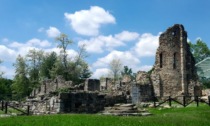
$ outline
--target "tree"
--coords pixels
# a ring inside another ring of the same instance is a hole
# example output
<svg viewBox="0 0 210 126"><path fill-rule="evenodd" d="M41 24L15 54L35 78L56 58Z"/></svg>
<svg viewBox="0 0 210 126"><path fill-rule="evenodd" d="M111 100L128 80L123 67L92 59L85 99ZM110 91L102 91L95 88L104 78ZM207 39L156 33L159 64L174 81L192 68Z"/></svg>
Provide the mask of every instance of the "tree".
<svg viewBox="0 0 210 126"><path fill-rule="evenodd" d="M115 82L119 79L120 75L120 72L122 68L122 64L120 59L113 59L110 63L109 65L111 73L113 76L114 82Z"/></svg>
<svg viewBox="0 0 210 126"><path fill-rule="evenodd" d="M15 76L13 81L14 81L12 85L13 94L16 99L24 98L25 96L29 96L30 92L32 91L32 87L30 86L30 82L27 76L28 74L28 70L27 66L26 61L23 57L19 55L16 60L16 63L14 64L15 68Z"/></svg>
<svg viewBox="0 0 210 126"><path fill-rule="evenodd" d="M58 57L57 58L51 70L50 69L50 74L51 78L54 78L52 79L56 78L56 76L60 75L64 76L64 74L67 74L63 72L66 71L62 63L62 60L60 56Z"/></svg>
<svg viewBox="0 0 210 126"><path fill-rule="evenodd" d="M88 64L84 62L83 63L81 69L80 78L82 79L86 79L90 77L91 77L92 73L89 69Z"/></svg>
<svg viewBox="0 0 210 126"><path fill-rule="evenodd" d="M75 68L80 65L82 66L85 62L84 60L88 55L85 47L87 46L83 45L81 46L80 46L78 51L77 52L78 55L75 57L75 62L73 68L73 72Z"/></svg>
<svg viewBox="0 0 210 126"><path fill-rule="evenodd" d="M62 58L62 62L63 64L65 69L64 73L64 77L67 81L68 79L68 67L67 63L68 65L67 55L68 57L67 50L68 45L73 43L73 41L69 39L67 35L65 34L61 34L60 36L56 38L56 41L60 42L59 46L58 44L58 48L62 49L61 50L60 53L61 53L63 60Z"/></svg>
<svg viewBox="0 0 210 126"><path fill-rule="evenodd" d="M90 73L88 65L85 61L85 59L88 55L85 47L86 47L85 45L81 45L79 48L79 50L77 52L78 55L76 56L74 61L71 61L69 67L70 65L70 69L69 73L71 74L71 80L73 80L79 82L80 82L81 79L88 78L91 76L91 71Z"/></svg>
<svg viewBox="0 0 210 126"><path fill-rule="evenodd" d="M127 66L124 66L124 68L122 72L121 70L121 75L123 76L127 75L130 76L131 80L134 80L136 75L136 74L132 72L132 69Z"/></svg>
<svg viewBox="0 0 210 126"><path fill-rule="evenodd" d="M11 99L12 94L11 91L12 80L11 79L1 78L0 79L0 101L3 100Z"/></svg>
<svg viewBox="0 0 210 126"><path fill-rule="evenodd" d="M37 85L39 85L40 75L39 76L40 72L40 69L43 57L44 52L42 50L38 50L32 49L31 51L30 49L27 55L26 54L27 58L27 59L29 63L28 68L29 66L29 79L32 85L31 84L32 88L39 86Z"/></svg>
<svg viewBox="0 0 210 126"><path fill-rule="evenodd" d="M197 63L208 57L210 57L210 50L206 44L205 42L204 42L200 39L198 39L195 44L192 44L190 41L189 43L191 51L196 61L196 63Z"/></svg>
<svg viewBox="0 0 210 126"><path fill-rule="evenodd" d="M43 59L40 69L40 74L41 78L45 78L52 79L53 78L50 73L51 70L52 72L53 67L54 67L57 60L57 54L54 52L49 53L51 54L45 54L45 57L44 55Z"/></svg>
<svg viewBox="0 0 210 126"><path fill-rule="evenodd" d="M122 77L124 75L130 75L131 77L132 73L132 69L130 68L127 67L129 66L124 66L124 68L122 72L121 73Z"/></svg>

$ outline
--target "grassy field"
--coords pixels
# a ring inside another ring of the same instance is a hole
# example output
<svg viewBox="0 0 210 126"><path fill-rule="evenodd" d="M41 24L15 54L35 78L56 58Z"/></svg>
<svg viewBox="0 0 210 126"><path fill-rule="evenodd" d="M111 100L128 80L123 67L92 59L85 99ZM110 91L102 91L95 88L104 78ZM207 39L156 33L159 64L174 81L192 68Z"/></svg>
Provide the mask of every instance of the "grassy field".
<svg viewBox="0 0 210 126"><path fill-rule="evenodd" d="M144 117L133 117L106 116L94 114L93 115L87 114L62 114L56 115L34 116L23 116L4 118L0 118L0 126L206 126L210 125L210 107L206 105L200 105L199 107L191 106L185 108L181 107L182 108L158 109L150 109L149 111L155 115Z"/></svg>

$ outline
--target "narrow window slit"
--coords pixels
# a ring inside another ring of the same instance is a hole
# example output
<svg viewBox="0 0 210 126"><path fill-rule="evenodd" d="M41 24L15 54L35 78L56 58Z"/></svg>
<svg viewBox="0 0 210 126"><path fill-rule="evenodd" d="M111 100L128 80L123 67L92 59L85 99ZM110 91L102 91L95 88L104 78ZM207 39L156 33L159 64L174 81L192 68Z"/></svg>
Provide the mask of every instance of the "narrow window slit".
<svg viewBox="0 0 210 126"><path fill-rule="evenodd" d="M160 60L160 68L162 68L163 59L162 54L162 53L159 54Z"/></svg>
<svg viewBox="0 0 210 126"><path fill-rule="evenodd" d="M173 58L173 69L176 69L177 64L176 63L176 53L174 53Z"/></svg>

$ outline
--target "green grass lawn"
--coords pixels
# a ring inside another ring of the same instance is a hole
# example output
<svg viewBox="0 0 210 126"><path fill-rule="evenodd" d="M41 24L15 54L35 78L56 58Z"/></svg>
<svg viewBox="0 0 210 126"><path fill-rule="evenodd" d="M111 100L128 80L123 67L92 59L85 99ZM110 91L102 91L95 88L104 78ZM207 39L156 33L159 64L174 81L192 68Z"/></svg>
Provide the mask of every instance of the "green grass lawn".
<svg viewBox="0 0 210 126"><path fill-rule="evenodd" d="M183 107L179 108L161 109L161 110L157 108L155 109L149 109L150 112L154 114L155 115L144 117L137 117L115 116L108 116L93 114L62 114L56 115L34 116L21 116L4 118L0 118L0 126L209 126L210 124L210 107L206 105L203 104L198 107L192 106L191 106L184 108Z"/></svg>

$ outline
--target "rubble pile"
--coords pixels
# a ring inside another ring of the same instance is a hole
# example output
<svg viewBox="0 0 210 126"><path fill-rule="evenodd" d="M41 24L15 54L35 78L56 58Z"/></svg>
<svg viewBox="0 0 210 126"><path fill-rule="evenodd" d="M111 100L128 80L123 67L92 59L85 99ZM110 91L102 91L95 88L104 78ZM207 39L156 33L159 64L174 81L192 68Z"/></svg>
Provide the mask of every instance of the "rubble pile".
<svg viewBox="0 0 210 126"><path fill-rule="evenodd" d="M137 106L133 104L116 104L112 107L105 107L105 109L102 114L105 115L110 115L125 116L142 116L151 115L151 113L146 112L148 111L143 110L139 111L141 110L138 110Z"/></svg>

